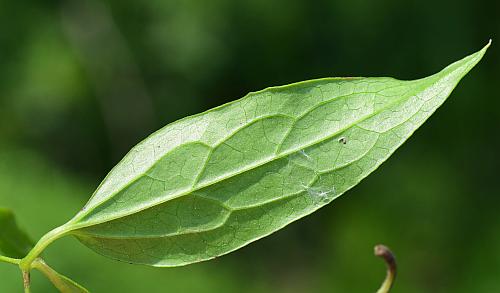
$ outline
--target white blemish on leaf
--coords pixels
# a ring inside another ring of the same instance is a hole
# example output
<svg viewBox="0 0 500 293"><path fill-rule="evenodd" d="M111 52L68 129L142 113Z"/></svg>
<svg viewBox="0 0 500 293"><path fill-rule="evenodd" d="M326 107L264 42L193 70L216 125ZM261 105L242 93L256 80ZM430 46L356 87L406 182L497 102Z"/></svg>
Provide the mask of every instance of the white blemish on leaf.
<svg viewBox="0 0 500 293"><path fill-rule="evenodd" d="M311 156L306 153L305 150L300 150L299 153L309 161L312 161L313 160Z"/></svg>
<svg viewBox="0 0 500 293"><path fill-rule="evenodd" d="M305 185L301 185L304 189L316 204L325 203L327 203L334 197L335 193L335 189L334 187L330 188L320 187L310 187Z"/></svg>

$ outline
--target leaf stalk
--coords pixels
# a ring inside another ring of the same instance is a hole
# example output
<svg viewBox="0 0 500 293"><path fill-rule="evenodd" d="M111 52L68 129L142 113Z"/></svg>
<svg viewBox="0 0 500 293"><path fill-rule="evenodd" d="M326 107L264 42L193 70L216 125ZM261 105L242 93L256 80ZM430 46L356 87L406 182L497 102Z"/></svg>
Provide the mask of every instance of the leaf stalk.
<svg viewBox="0 0 500 293"><path fill-rule="evenodd" d="M20 261L21 261L20 259L12 258L5 256L0 255L0 262L11 263L9 264L19 265Z"/></svg>
<svg viewBox="0 0 500 293"><path fill-rule="evenodd" d="M60 274L47 264L44 260L40 258L36 258L31 266L36 269L46 276L51 282L59 291L63 293L67 293L76 292L73 288L78 288L80 292L84 293L89 291L72 280ZM70 284L74 287L70 287L69 283Z"/></svg>
<svg viewBox="0 0 500 293"><path fill-rule="evenodd" d="M70 231L65 225L63 225L52 230L46 234L42 237L28 254L28 255L21 260L19 264L21 270L26 271L30 271L33 263L47 247L49 245L56 240L62 237Z"/></svg>

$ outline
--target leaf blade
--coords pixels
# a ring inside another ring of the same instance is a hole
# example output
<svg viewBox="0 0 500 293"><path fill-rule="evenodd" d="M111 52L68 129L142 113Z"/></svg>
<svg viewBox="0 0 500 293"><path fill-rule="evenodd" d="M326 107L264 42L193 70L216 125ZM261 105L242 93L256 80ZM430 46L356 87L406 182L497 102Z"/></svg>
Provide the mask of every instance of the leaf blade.
<svg viewBox="0 0 500 293"><path fill-rule="evenodd" d="M0 206L0 251L6 256L16 258L21 258L25 256L31 249L33 247L34 243L29 237L17 224L15 217L13 213L10 209L2 208Z"/></svg>
<svg viewBox="0 0 500 293"><path fill-rule="evenodd" d="M459 81L484 55L489 44L480 51L450 65L437 74L416 81L404 81L388 78L322 79L268 89L250 94L242 99L168 125L137 146L112 170L85 207L70 223L73 227L73 232L83 243L102 254L121 260L158 266L177 266L213 258L229 252L270 234L325 205L354 186L387 159L444 101Z"/></svg>

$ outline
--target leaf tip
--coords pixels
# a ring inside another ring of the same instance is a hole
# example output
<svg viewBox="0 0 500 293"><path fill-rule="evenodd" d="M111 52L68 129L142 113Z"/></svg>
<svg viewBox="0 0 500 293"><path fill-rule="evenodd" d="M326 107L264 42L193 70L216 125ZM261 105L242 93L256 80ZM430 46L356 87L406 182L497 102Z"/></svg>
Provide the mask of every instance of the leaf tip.
<svg viewBox="0 0 500 293"><path fill-rule="evenodd" d="M478 51L476 55L478 55L481 57L478 59L481 59L486 52L490 46L492 42L492 41L491 37L488 41L488 42L479 52Z"/></svg>
<svg viewBox="0 0 500 293"><path fill-rule="evenodd" d="M489 42L485 45L481 51L486 51L490 46L492 42L492 41L491 37L488 41Z"/></svg>
<svg viewBox="0 0 500 293"><path fill-rule="evenodd" d="M489 39L488 43L480 50L477 52L469 56L470 58L464 58L464 60L467 59L469 59L470 65L469 69L464 73L466 73L480 61L483 57L490 46L492 42L492 39Z"/></svg>

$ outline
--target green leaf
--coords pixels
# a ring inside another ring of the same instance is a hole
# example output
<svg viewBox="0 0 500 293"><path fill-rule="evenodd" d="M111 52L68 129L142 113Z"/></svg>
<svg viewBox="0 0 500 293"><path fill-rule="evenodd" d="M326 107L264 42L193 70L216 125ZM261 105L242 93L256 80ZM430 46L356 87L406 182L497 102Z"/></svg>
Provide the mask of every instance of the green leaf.
<svg viewBox="0 0 500 293"><path fill-rule="evenodd" d="M241 99L167 125L133 148L103 181L87 204L63 229L100 254L123 261L156 266L179 266L214 258L235 250L251 242L270 234L324 206L357 184L390 156L446 99L462 77L481 59L489 44L480 51L450 65L435 75L412 81L404 81L391 78L326 78L270 88L249 94Z"/></svg>
<svg viewBox="0 0 500 293"><path fill-rule="evenodd" d="M33 246L33 241L29 238L25 232L18 227L15 217L11 210L4 208L0 208L0 251L3 255L14 258L21 258L28 254Z"/></svg>
<svg viewBox="0 0 500 293"><path fill-rule="evenodd" d="M69 278L65 276L60 274L49 266L41 259L36 259L34 263L33 262L33 267L43 273L61 293L88 293L89 291L85 288Z"/></svg>

